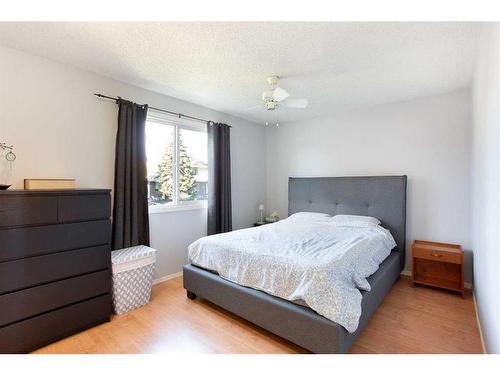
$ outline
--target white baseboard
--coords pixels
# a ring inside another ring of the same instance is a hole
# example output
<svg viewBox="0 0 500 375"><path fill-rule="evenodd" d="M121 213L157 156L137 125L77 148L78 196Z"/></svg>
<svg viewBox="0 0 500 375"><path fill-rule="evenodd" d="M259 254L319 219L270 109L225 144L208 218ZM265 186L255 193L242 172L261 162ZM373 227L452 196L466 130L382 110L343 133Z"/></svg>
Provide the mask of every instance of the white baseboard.
<svg viewBox="0 0 500 375"><path fill-rule="evenodd" d="M473 292L473 300L476 317L476 319L478 327L482 348L484 354L488 354L486 347L484 342L483 333L479 317L478 311L475 294L474 289Z"/></svg>
<svg viewBox="0 0 500 375"><path fill-rule="evenodd" d="M410 270L404 270L399 274L406 276L412 276L412 274ZM464 287L467 289L473 289L472 284L467 282L464 282Z"/></svg>
<svg viewBox="0 0 500 375"><path fill-rule="evenodd" d="M182 271L179 272L161 277L156 279L153 281L153 285L155 285L162 282L176 278L182 276Z"/></svg>

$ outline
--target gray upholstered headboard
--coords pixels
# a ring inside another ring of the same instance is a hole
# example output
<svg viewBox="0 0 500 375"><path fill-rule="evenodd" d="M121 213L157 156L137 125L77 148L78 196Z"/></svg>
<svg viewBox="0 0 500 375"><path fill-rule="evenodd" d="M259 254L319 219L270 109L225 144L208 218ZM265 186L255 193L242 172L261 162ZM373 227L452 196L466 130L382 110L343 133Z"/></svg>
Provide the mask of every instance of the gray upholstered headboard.
<svg viewBox="0 0 500 375"><path fill-rule="evenodd" d="M406 192L407 176L369 176L365 177L333 177L289 178L289 215L303 211L328 213L332 215L339 214L352 214L373 216L379 219L384 227L390 230L397 244L397 250L401 253L402 265L403 269L405 262L406 212Z"/></svg>

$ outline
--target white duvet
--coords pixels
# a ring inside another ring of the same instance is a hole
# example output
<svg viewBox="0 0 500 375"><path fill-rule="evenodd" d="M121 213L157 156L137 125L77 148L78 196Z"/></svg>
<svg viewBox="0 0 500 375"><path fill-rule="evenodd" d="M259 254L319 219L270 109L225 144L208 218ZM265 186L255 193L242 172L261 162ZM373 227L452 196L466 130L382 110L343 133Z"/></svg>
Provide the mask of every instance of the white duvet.
<svg viewBox="0 0 500 375"><path fill-rule="evenodd" d="M319 314L343 326L351 333L357 329L361 312L361 290L370 291L370 286L366 278L375 272L396 245L390 232L378 225L370 223L335 223L329 217L297 218L292 217L276 223L201 238L189 246L189 259L192 264L217 272L221 277L244 286L254 288L290 301L303 300L308 306Z"/></svg>

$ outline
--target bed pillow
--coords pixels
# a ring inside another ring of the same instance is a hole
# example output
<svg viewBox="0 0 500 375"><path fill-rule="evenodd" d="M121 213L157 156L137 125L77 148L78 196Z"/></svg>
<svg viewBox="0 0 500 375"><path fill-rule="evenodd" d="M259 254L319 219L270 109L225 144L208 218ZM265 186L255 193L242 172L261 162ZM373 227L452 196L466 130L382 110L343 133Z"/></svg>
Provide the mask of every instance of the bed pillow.
<svg viewBox="0 0 500 375"><path fill-rule="evenodd" d="M355 215L336 215L331 218L331 221L335 222L335 223L343 225L360 223L358 224L367 224L380 225L381 223L377 218L369 216Z"/></svg>
<svg viewBox="0 0 500 375"><path fill-rule="evenodd" d="M325 213L311 212L299 212L293 214L288 217L288 219L297 220L295 219L302 220L306 220L311 221L321 219L331 219L331 215Z"/></svg>

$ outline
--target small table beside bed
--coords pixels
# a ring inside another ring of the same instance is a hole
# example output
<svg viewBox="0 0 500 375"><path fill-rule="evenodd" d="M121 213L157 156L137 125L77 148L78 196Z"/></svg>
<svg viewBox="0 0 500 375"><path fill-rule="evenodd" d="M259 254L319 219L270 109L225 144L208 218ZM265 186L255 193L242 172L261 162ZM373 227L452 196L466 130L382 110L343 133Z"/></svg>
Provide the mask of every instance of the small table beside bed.
<svg viewBox="0 0 500 375"><path fill-rule="evenodd" d="M184 286L190 299L201 297L257 325L314 353L346 353L364 328L398 277L405 264L406 176L371 176L365 177L289 178L289 217L277 223L204 237L189 246L190 263L183 268Z"/></svg>

